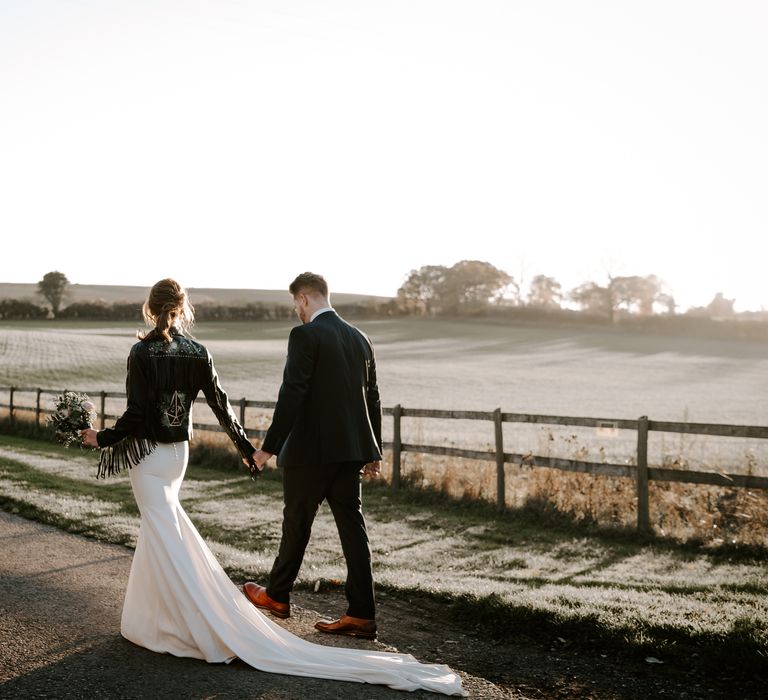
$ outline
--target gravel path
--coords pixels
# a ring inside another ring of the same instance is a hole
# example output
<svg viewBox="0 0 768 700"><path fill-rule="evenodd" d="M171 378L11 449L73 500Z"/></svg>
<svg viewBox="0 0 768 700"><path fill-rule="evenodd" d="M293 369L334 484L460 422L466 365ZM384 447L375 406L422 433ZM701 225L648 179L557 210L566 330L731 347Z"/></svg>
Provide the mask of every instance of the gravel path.
<svg viewBox="0 0 768 700"><path fill-rule="evenodd" d="M238 661L231 664L212 664L154 653L129 643L119 635L120 613L132 555L131 549L90 540L2 512L0 516L0 698L193 698L286 700L323 699L375 700L434 699L444 696L423 692L407 694L378 686L261 673ZM323 643L338 643L312 629L320 614L306 607L306 602L323 602L324 612L340 613L341 601L332 596L297 595L296 615L281 623L297 635ZM471 698L498 699L526 697L459 670ZM388 623L387 602L382 602L379 618L382 631L380 643L345 638L337 641L347 646L396 650L386 644ZM425 661L436 661L435 653L423 655L420 649L402 648Z"/></svg>

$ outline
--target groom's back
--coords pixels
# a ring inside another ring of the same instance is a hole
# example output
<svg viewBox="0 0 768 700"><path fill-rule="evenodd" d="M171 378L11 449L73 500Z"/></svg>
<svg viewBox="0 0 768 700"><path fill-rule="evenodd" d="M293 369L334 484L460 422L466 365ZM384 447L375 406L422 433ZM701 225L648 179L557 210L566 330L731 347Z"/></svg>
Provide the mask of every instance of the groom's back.
<svg viewBox="0 0 768 700"><path fill-rule="evenodd" d="M299 333L307 335L307 346L314 354L314 366L307 397L300 409L292 431L279 457L282 466L322 464L346 461L370 462L381 457L378 446L379 439L372 426L371 412L379 411L373 348L367 336L333 312L327 312L300 328Z"/></svg>
<svg viewBox="0 0 768 700"><path fill-rule="evenodd" d="M317 368L314 378L317 386L335 388L337 400L349 399L365 387L367 380L367 369L373 358L373 352L369 340L362 332L333 313L326 313L317 318L312 324L308 324L307 329L317 335L318 341Z"/></svg>

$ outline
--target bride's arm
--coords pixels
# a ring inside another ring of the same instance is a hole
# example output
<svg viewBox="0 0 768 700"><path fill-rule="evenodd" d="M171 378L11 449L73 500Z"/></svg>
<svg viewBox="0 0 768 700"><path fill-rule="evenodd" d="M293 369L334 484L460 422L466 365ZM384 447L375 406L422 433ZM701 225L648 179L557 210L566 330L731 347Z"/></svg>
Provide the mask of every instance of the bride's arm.
<svg viewBox="0 0 768 700"><path fill-rule="evenodd" d="M224 429L243 458L250 463L255 449L248 439L244 430L231 407L226 393L221 386L210 353L208 353L208 370L203 383L202 389L206 399L207 403L213 412L222 428Z"/></svg>
<svg viewBox="0 0 768 700"><path fill-rule="evenodd" d="M126 388L127 396L127 403L125 411L117 420L113 427L94 432L98 447L109 447L127 436L137 434L145 425L149 395L149 390L147 366L148 359L142 351L142 346L138 343L130 352L127 362Z"/></svg>

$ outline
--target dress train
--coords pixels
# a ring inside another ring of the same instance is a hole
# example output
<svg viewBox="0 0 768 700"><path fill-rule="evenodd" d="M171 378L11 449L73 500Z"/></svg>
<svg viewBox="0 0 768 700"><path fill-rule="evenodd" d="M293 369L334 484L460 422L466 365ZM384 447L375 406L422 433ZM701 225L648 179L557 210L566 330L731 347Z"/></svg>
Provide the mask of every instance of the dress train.
<svg viewBox="0 0 768 700"><path fill-rule="evenodd" d="M229 662L237 658L262 671L294 675L386 685L397 690L411 691L421 689L451 695L466 696L459 677L446 665L420 663L412 655L324 646L309 642L285 630L262 614L230 580L181 507L178 495L187 465L188 442L161 444L130 472L130 480L141 514L140 534L132 563L121 620L121 634L130 641L153 651L217 662Z"/></svg>

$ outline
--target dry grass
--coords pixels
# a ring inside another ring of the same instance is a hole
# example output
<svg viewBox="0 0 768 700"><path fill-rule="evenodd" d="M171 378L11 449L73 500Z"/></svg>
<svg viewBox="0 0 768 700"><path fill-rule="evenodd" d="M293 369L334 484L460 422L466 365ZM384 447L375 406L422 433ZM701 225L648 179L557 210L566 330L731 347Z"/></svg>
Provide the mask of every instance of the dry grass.
<svg viewBox="0 0 768 700"><path fill-rule="evenodd" d="M650 482L649 489L651 525L656 535L678 541L698 542L715 548L721 545L765 546L768 536L768 491L665 482ZM634 528L637 521L637 499L635 482L631 479L566 472L551 468L507 465L505 469L506 496L505 503L508 508L529 508L559 513L577 522L610 527ZM403 453L400 480L409 487L437 492L453 499L496 501L497 477L495 464L451 457ZM387 480L391 480L391 459L387 459L383 474Z"/></svg>
<svg viewBox="0 0 768 700"><path fill-rule="evenodd" d="M768 491L686 484L652 482L649 486L651 519L660 535L668 535L684 540L700 540L716 547L725 543L743 545L764 545L768 539Z"/></svg>

